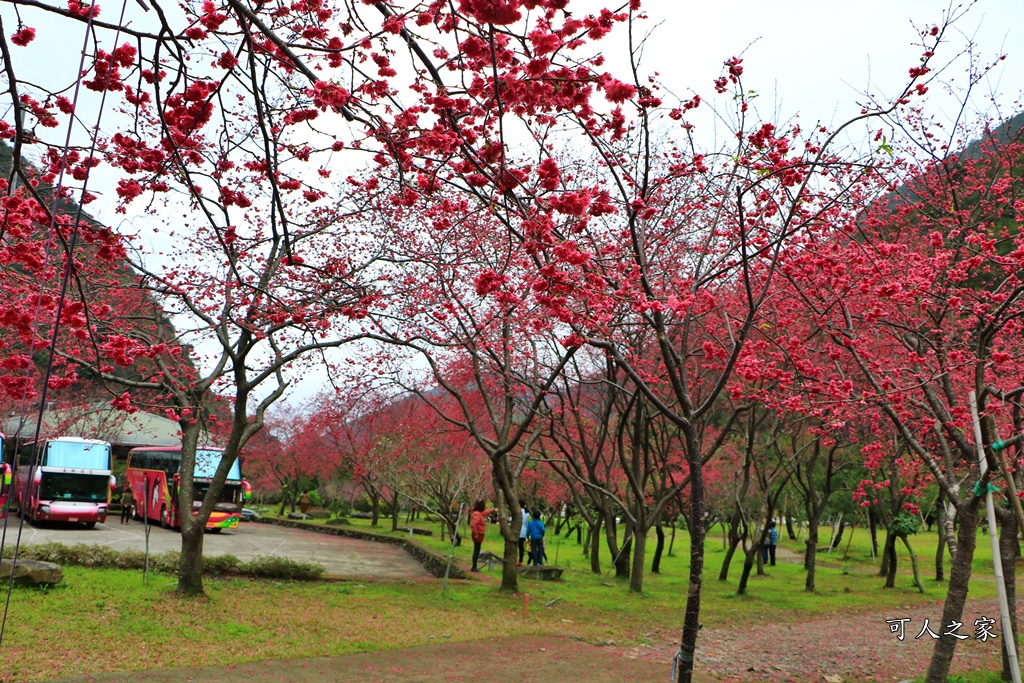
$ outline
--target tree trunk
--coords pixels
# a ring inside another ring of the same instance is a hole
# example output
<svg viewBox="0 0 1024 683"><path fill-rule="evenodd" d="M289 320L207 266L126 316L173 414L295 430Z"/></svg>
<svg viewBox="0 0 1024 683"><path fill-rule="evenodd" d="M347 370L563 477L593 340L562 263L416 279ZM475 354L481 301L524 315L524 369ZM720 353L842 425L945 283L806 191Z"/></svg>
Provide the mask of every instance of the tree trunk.
<svg viewBox="0 0 1024 683"><path fill-rule="evenodd" d="M744 595L745 593L751 571L758 559L760 554L760 543L753 543L751 548L744 553L744 562L740 580L737 590L737 595Z"/></svg>
<svg viewBox="0 0 1024 683"><path fill-rule="evenodd" d="M647 530L641 525L634 528L633 535L634 544L632 568L630 579L630 590L635 593L641 593L643 586L645 555Z"/></svg>
<svg viewBox="0 0 1024 683"><path fill-rule="evenodd" d="M630 575L630 554L632 542L632 536L628 523L625 530L625 536L620 547L617 541L617 527L614 514L609 512L605 521L605 534L608 547L612 557L612 561L615 568L615 578L620 579L628 579Z"/></svg>
<svg viewBox="0 0 1024 683"><path fill-rule="evenodd" d="M197 524L192 520L183 518L181 533L181 553L179 565L179 578L176 592L187 595L204 595L202 576L203 560L202 556L204 535L204 525Z"/></svg>
<svg viewBox="0 0 1024 683"><path fill-rule="evenodd" d="M519 540L522 518L522 510L519 504L519 488L515 473L511 467L508 453L492 458L492 482L498 503L500 531L504 541L503 565L501 589L515 593L518 589L518 558Z"/></svg>
<svg viewBox="0 0 1024 683"><path fill-rule="evenodd" d="M805 591L810 592L815 592L816 564L816 558L818 538L818 518L813 518L808 521L808 538L806 542L806 548L804 562L804 567L807 572L805 580Z"/></svg>
<svg viewBox="0 0 1024 683"><path fill-rule="evenodd" d="M955 621L962 621L963 610L967 596L976 542L979 498L973 496L970 504L962 503L958 511L959 525L957 536L957 547L951 562L951 574L940 624L947 625ZM926 678L924 683L945 683L947 678L957 642L956 638L941 638L934 641L934 648Z"/></svg>
<svg viewBox="0 0 1024 683"><path fill-rule="evenodd" d="M652 563L651 572L655 574L660 573L660 563L665 545L665 534L661 523L659 522L655 527L657 543Z"/></svg>
<svg viewBox="0 0 1024 683"><path fill-rule="evenodd" d="M1012 634L1003 638L1011 638L1011 642L1018 643L1017 635L1019 631L1018 627L1015 596L1016 560L1019 548L1017 524L1013 513L1009 511L997 510L997 518L1001 527L999 546L1002 563L1004 586L1008 603ZM1004 645L1002 649L1002 679L1007 682L1012 680L1009 659ZM1020 648L1018 646L1018 665Z"/></svg>
<svg viewBox="0 0 1024 683"><path fill-rule="evenodd" d="M790 541L796 541L797 537L794 528L794 520L790 514L786 514L785 519L787 531L788 536Z"/></svg>
<svg viewBox="0 0 1024 683"><path fill-rule="evenodd" d="M182 472L177 494L180 513L181 541L177 591L180 595L199 596L204 594L202 571L203 567L203 547L205 524L200 524L192 513L194 484L194 467ZM194 453L198 445L199 433L198 425L190 425L182 430L182 450Z"/></svg>
<svg viewBox="0 0 1024 683"><path fill-rule="evenodd" d="M732 559L743 537L738 533L742 519L740 511L738 507L734 512L728 524L728 545L726 549L726 553L718 579L726 582Z"/></svg>
<svg viewBox="0 0 1024 683"><path fill-rule="evenodd" d="M887 531L886 539L882 550L879 576L887 576L889 569L890 556L888 552L888 548L890 544L891 534Z"/></svg>
<svg viewBox="0 0 1024 683"><path fill-rule="evenodd" d="M924 588L919 575L916 555L913 550L906 535L901 535L899 538L904 544L908 551L910 558L915 583L920 592L924 594Z"/></svg>
<svg viewBox="0 0 1024 683"><path fill-rule="evenodd" d="M633 541L632 535L627 535L623 542L618 555L614 562L615 570L615 575L617 579L629 579L631 567L631 552Z"/></svg>
<svg viewBox="0 0 1024 683"><path fill-rule="evenodd" d="M724 559L723 564L718 577L719 581L727 581L731 562L740 542L739 536L733 541L731 540Z"/></svg>
<svg viewBox="0 0 1024 683"><path fill-rule="evenodd" d="M804 569L808 571L812 569L813 558L816 553L817 545L819 538L819 517L813 514L808 516L807 525L808 536L805 542L805 546ZM811 554L813 549L814 555Z"/></svg>
<svg viewBox="0 0 1024 683"><path fill-rule="evenodd" d="M868 516L870 537L870 541L872 558L878 558L877 523L876 516L873 508L869 507L868 510Z"/></svg>
<svg viewBox="0 0 1024 683"><path fill-rule="evenodd" d="M592 573L600 575L601 571L600 558L601 536L600 532L602 523L602 517L597 515L590 532L590 564Z"/></svg>
<svg viewBox="0 0 1024 683"><path fill-rule="evenodd" d="M851 527L850 535L847 541L847 545L843 555L843 559L844 561L848 559L850 547L851 547L853 538L856 530L859 517L855 513Z"/></svg>
<svg viewBox="0 0 1024 683"><path fill-rule="evenodd" d="M400 508L398 501L397 496L391 503L392 512L391 516L392 526L391 532L397 532L399 524Z"/></svg>
<svg viewBox="0 0 1024 683"><path fill-rule="evenodd" d="M936 506L936 524L938 539L937 548L935 558L935 581L940 582L944 581L944 556L946 536L945 513L945 507L942 501L940 493L940 499Z"/></svg>
<svg viewBox="0 0 1024 683"><path fill-rule="evenodd" d="M836 550L839 546L847 525L840 519L838 530L831 542L830 548L830 552Z"/></svg>
<svg viewBox="0 0 1024 683"><path fill-rule="evenodd" d="M504 538L504 549L503 558L504 562L502 574L502 589L514 592L518 590L518 533L515 539Z"/></svg>
<svg viewBox="0 0 1024 683"><path fill-rule="evenodd" d="M374 527L378 526L379 519L380 513L380 499L379 495L372 495L371 498L372 509L371 511L372 513L371 526Z"/></svg>
<svg viewBox="0 0 1024 683"><path fill-rule="evenodd" d="M886 543L883 552L883 561L886 565L886 579L885 588L894 588L897 569L896 540L896 536L891 530L887 532Z"/></svg>
<svg viewBox="0 0 1024 683"><path fill-rule="evenodd" d="M699 619L700 611L703 575L706 531L704 520L706 509L705 491L703 477L703 465L701 457L700 440L693 431L691 425L686 434L687 458L691 476L690 489L690 561L688 589L683 628L680 645L677 683L692 683L694 658L699 630L701 626Z"/></svg>
<svg viewBox="0 0 1024 683"><path fill-rule="evenodd" d="M676 522L674 519L671 525L671 531L668 549L666 554L670 557L673 557L673 550L674 542L676 534Z"/></svg>
<svg viewBox="0 0 1024 683"><path fill-rule="evenodd" d="M604 516L604 523L605 539L612 561L616 568L616 577L621 579L622 575L620 573L623 569L620 564L622 555L627 551L619 547L617 536L617 526L614 513L610 509L605 511ZM625 568L625 576L628 577L628 562Z"/></svg>

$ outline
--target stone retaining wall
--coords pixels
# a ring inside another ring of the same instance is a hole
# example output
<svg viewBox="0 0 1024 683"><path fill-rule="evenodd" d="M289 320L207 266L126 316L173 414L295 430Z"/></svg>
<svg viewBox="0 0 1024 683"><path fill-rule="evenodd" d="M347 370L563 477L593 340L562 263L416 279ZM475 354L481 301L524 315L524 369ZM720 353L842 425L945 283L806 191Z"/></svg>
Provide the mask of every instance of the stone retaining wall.
<svg viewBox="0 0 1024 683"><path fill-rule="evenodd" d="M266 523L320 533L394 545L404 549L418 561L430 573L439 579L444 577L448 558L406 538L387 535L353 529L334 527L300 521L276 518L260 517L255 523ZM449 578L456 579L467 579L466 575L453 560L449 573Z"/></svg>

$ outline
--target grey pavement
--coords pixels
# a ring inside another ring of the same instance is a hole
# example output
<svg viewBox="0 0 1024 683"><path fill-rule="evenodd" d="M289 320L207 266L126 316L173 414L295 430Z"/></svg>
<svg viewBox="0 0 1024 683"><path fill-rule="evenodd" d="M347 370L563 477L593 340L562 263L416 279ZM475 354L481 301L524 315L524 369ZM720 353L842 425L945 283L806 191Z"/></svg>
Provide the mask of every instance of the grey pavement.
<svg viewBox="0 0 1024 683"><path fill-rule="evenodd" d="M237 529L205 534L204 556L231 554L246 562L258 556L274 556L287 557L297 561L321 564L329 576L395 579L433 578L416 560L401 547L258 523L242 522ZM67 545L82 544L108 546L114 549L145 550L145 531L142 522L134 521L121 526L114 517L90 530L76 524L44 523L33 525L25 521L20 542L27 545L57 542ZM149 540L150 553L156 554L171 550L180 550L180 533L151 525ZM12 514L8 519L5 545L13 543L17 536L19 519ZM0 520L1 532L5 520Z"/></svg>

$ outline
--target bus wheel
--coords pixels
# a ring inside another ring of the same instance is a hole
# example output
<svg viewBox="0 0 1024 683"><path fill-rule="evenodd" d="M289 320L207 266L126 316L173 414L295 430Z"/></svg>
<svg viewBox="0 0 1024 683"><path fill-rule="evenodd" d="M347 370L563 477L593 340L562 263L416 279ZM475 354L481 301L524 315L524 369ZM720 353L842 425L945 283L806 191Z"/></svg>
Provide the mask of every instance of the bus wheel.
<svg viewBox="0 0 1024 683"><path fill-rule="evenodd" d="M171 527L169 520L166 506L162 506L160 516L161 527L165 529L170 529Z"/></svg>
<svg viewBox="0 0 1024 683"><path fill-rule="evenodd" d="M88 529L94 529L96 525L96 521L91 521L93 522L86 522L84 526Z"/></svg>
<svg viewBox="0 0 1024 683"><path fill-rule="evenodd" d="M220 534L222 530L220 527L215 527L210 529L210 532L214 534Z"/></svg>

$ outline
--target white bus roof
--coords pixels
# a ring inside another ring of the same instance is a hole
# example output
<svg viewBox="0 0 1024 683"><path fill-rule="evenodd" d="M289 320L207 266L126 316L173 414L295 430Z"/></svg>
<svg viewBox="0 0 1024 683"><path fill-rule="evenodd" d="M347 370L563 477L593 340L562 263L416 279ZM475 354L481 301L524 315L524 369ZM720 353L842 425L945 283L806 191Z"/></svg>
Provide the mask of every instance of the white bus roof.
<svg viewBox="0 0 1024 683"><path fill-rule="evenodd" d="M41 439L41 441L54 441L71 442L93 444L110 446L109 442L101 440L81 438L82 437L66 436L57 437L46 439Z"/></svg>

